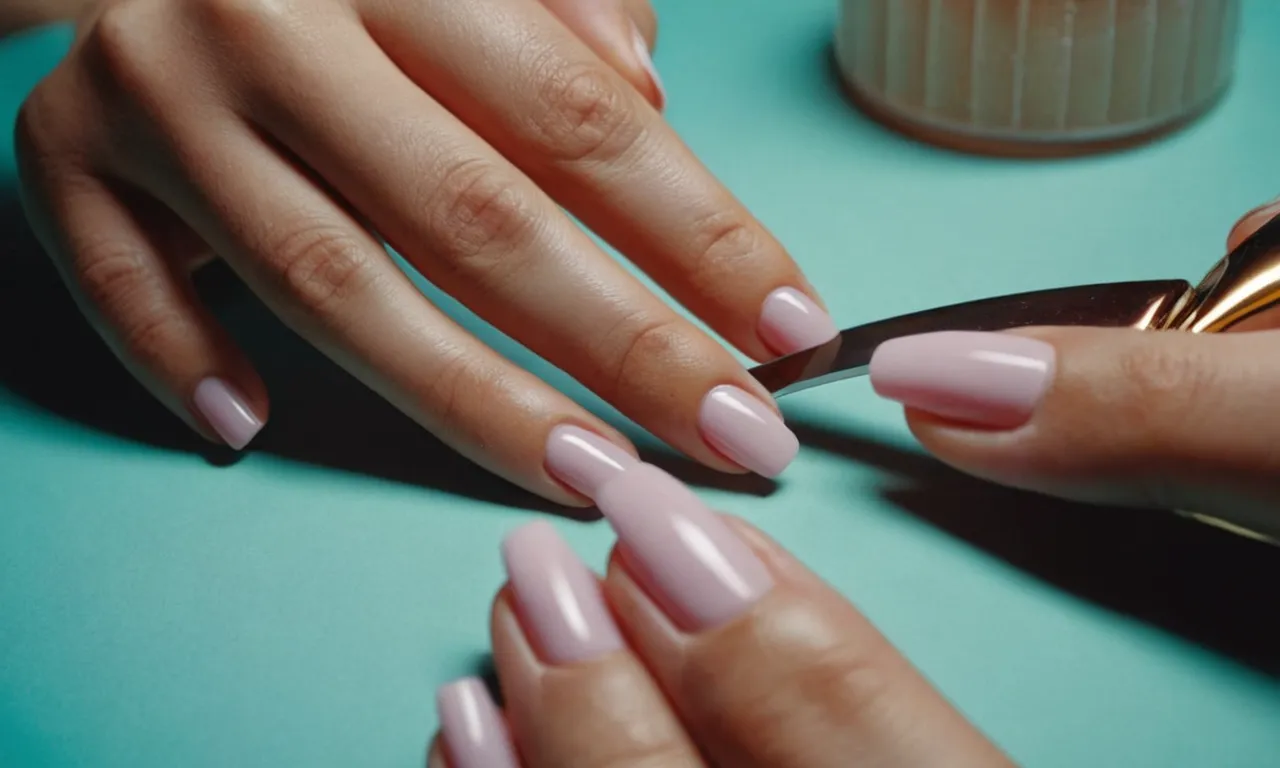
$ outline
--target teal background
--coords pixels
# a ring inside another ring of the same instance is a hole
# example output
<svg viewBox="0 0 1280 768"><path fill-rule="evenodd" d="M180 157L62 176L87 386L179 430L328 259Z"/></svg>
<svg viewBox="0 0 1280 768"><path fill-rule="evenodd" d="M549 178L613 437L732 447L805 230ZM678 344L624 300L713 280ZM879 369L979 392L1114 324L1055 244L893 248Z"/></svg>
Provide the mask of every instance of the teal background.
<svg viewBox="0 0 1280 768"><path fill-rule="evenodd" d="M274 400L273 422L241 461L207 450L132 384L78 319L20 220L8 145L0 159L0 766L418 766L434 724L433 686L484 664L487 603L502 579L496 544L506 530L551 511L467 466L293 338L238 288L212 275L204 289L263 369ZM778 485L721 479L660 455L712 501L754 521L790 547L864 609L946 694L1020 761L1034 766L1259 766L1280 764L1280 629L1275 626L1280 555L1260 545L1168 516L1056 504L961 478L919 453L894 406L876 400L863 381L787 397L784 408L805 443L799 459ZM1221 108L1190 130L1136 152L1064 162L1020 163L960 157L907 142L867 122L843 102L827 65L834 0L661 1L660 66L670 90L670 120L702 157L790 247L845 325L947 302L1075 282L1197 276L1220 254L1225 233L1237 215L1280 191L1279 4L1246 0L1239 80ZM8 126L24 95L65 50L67 30L50 29L0 43L0 120ZM555 518L577 550L599 565L612 541L606 525ZM564 377L450 305L497 347L608 414Z"/></svg>

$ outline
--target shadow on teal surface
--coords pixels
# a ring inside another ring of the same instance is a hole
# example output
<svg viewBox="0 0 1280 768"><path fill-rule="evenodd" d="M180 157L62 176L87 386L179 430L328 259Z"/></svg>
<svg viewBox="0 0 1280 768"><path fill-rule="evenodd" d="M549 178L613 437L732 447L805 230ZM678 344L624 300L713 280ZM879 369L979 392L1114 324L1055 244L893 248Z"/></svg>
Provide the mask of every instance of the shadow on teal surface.
<svg viewBox="0 0 1280 768"><path fill-rule="evenodd" d="M879 493L895 506L1063 590L1180 635L1280 679L1280 622L1265 622L1260 615L1261 606L1273 604L1275 584L1280 583L1280 562L1274 547L1159 511L1091 507L1015 491L968 477L928 457L800 419L789 420L804 445L881 469L888 479Z"/></svg>
<svg viewBox="0 0 1280 768"><path fill-rule="evenodd" d="M245 348L273 392L273 417L252 448L303 462L436 489L491 503L574 515L498 479L455 453L284 327L220 263L204 270L198 282L202 294ZM201 440L151 398L125 371L81 317L27 225L19 202L0 193L0 241L9 246L6 269L10 278L0 289L0 321L6 353L0 361L0 385L56 415L130 440L167 449L199 453L218 464L234 463L238 456ZM775 484L757 476L726 476L664 451L649 450L646 457L695 485L758 495L770 494ZM474 318L462 317L455 307L452 314L493 347L546 376L550 367ZM442 307L452 300L432 296Z"/></svg>
<svg viewBox="0 0 1280 768"><path fill-rule="evenodd" d="M1280 677L1280 626L1259 626L1254 606L1266 604L1273 585L1280 582L1280 562L1270 548L1161 513L1094 509L1004 489L960 474L923 455L796 416L791 421L804 445L882 470L889 479L881 493L890 503L1063 589L1176 633ZM566 513L494 478L452 451L288 331L223 269L204 274L201 290L243 343L277 396L272 421L254 448L300 461L437 489L487 502ZM57 415L121 437L170 450L201 453L216 463L236 460L194 436L129 377L79 315L25 223L16 201L0 202L0 240L17 245L10 254L11 279L0 292L0 322L6 354L0 360L0 385ZM723 476L666 453L649 456L692 483L748 493L768 494L773 485L757 478ZM505 346L494 331L475 328L491 345Z"/></svg>

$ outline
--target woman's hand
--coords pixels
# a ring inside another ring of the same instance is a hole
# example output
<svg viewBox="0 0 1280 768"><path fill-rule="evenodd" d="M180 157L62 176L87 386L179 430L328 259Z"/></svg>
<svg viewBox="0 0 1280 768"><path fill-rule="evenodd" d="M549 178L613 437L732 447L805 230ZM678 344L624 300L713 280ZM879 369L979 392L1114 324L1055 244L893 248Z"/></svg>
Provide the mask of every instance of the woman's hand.
<svg viewBox="0 0 1280 768"><path fill-rule="evenodd" d="M1218 335L1077 328L1042 328L1002 334L942 333L897 339L880 347L871 364L871 380L878 393L907 404L910 428L930 451L959 469L1000 483L1084 501L1172 509L1215 516L1265 534L1280 535L1280 329L1280 312L1251 321L1252 331ZM1231 250L1279 212L1279 201L1247 214L1231 231L1228 246Z"/></svg>
<svg viewBox="0 0 1280 768"><path fill-rule="evenodd" d="M106 0L81 24L71 55L32 93L21 114L18 141L25 200L36 229L83 310L125 364L165 404L202 434L239 448L249 442L268 416L267 391L249 363L193 294L189 273L212 254L222 258L297 332L460 452L516 483L561 503L585 503L567 488L581 481L554 460L574 425L608 440L610 451L631 455L626 439L566 397L488 349L425 300L382 248L385 240L430 281L606 399L649 431L713 468L777 474L798 448L769 397L722 346L647 289L573 222L562 206L625 254L715 330L752 358L763 359L824 341L836 330L786 252L696 160L658 113L664 97L648 55L655 22L645 0Z"/></svg>
<svg viewBox="0 0 1280 768"><path fill-rule="evenodd" d="M465 680L443 687L438 696L442 732L431 750L429 768L688 768L713 765L737 768L976 767L1011 765L1007 758L959 715L850 604L759 531L709 511L688 489L656 468L631 462L622 467L603 467L589 490L621 539L601 583L544 521L515 531L502 546L510 582L494 600L491 616L492 644L506 713L497 710L480 680Z"/></svg>

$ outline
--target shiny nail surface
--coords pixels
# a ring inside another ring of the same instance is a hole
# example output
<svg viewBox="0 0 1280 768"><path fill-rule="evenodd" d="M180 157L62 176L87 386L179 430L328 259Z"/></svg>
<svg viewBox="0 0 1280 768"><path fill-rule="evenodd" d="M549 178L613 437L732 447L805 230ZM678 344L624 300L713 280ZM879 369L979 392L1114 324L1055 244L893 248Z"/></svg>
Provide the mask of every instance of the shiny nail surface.
<svg viewBox="0 0 1280 768"><path fill-rule="evenodd" d="M677 609L671 619L688 629L703 630L718 626L743 614L773 587L773 579L763 563L739 537L683 483L652 465L642 464L631 468L603 485L596 504L617 532L628 553L640 562L645 572L642 576L648 587L660 593L660 601Z"/></svg>
<svg viewBox="0 0 1280 768"><path fill-rule="evenodd" d="M874 353L870 365L870 378L875 391L882 396L947 419L991 429L1011 429L1022 425L1029 419L1050 385L1055 372L1055 349L1045 342L1014 334L970 332L940 332L894 339L881 345Z"/></svg>
<svg viewBox="0 0 1280 768"><path fill-rule="evenodd" d="M766 344L778 355L785 355L819 346L829 341L839 333L831 316L805 294L793 288L781 288L772 292L766 299L763 305L757 330Z"/></svg>
<svg viewBox="0 0 1280 768"><path fill-rule="evenodd" d="M632 37L634 50L638 60L650 78L656 97L655 108L661 111L666 105L666 91L662 80L658 72L647 42L638 28L633 25L633 33Z"/></svg>
<svg viewBox="0 0 1280 768"><path fill-rule="evenodd" d="M503 556L521 622L543 660L551 664L567 664L595 659L623 648L623 641L601 593L598 580L548 522L538 521L524 526L509 534L502 546Z"/></svg>
<svg viewBox="0 0 1280 768"><path fill-rule="evenodd" d="M518 764L505 721L490 696L482 681L476 678L467 678L442 686L436 695L441 730L450 760L450 768L518 768Z"/></svg>
<svg viewBox="0 0 1280 768"><path fill-rule="evenodd" d="M254 413L243 396L232 385L220 379L211 377L203 380L197 385L193 395L194 405L209 424L230 447L237 450L243 449L262 428L263 422Z"/></svg>
<svg viewBox="0 0 1280 768"><path fill-rule="evenodd" d="M775 412L754 396L735 386L723 385L713 389L703 398L699 413L699 426L704 439L713 447L725 456L743 467L766 477L775 477L787 467L798 453L799 441Z"/></svg>
<svg viewBox="0 0 1280 768"><path fill-rule="evenodd" d="M584 496L594 499L600 486L629 467L639 463L638 459L617 445L593 432L572 425L561 425L553 429L547 440L545 466L552 475Z"/></svg>

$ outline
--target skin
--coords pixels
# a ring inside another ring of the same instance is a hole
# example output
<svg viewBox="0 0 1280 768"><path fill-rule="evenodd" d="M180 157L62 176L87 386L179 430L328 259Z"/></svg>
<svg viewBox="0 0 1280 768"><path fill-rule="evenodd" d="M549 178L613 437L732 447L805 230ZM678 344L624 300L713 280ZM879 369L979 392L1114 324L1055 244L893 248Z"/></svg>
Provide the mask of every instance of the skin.
<svg viewBox="0 0 1280 768"><path fill-rule="evenodd" d="M923 411L907 410L910 429L930 452L960 470L998 483L1091 503L1179 510L1213 516L1280 539L1280 453L1275 449L1280 423L1273 404L1280 377L1280 312L1273 310L1250 321L1248 329L1225 334L1149 333L1120 329L1041 328L1018 331L1052 344L1057 353L1057 372L1046 396L1026 423L1012 430L987 430L950 422ZM1230 231L1227 246L1231 250L1280 212L1280 205L1268 204L1246 214Z"/></svg>
<svg viewBox="0 0 1280 768"><path fill-rule="evenodd" d="M857 610L764 534L738 519L724 518L767 567L775 586L738 618L705 632L684 632L624 548L614 550L600 589L627 645L624 650L585 663L550 665L541 660L519 615L510 586L498 593L491 612L491 638L511 738L525 768L624 768L653 766L807 768L863 766L1008 766L1009 759L951 707ZM1269 413L1280 370L1273 361L1278 314L1250 332L1217 337L1085 329L1033 329L1025 332L1055 344L1063 368L1029 424L1010 431L985 431L910 411L911 427L932 450L964 469L1002 482L1093 501L1183 505L1192 503L1265 532L1280 530L1275 514L1280 466L1273 443L1280 425ZM1233 248L1280 211L1279 205L1249 213L1233 228L1228 245ZM447 741L437 734L427 765L442 768L451 765Z"/></svg>
<svg viewBox="0 0 1280 768"><path fill-rule="evenodd" d="M773 589L745 615L710 631L690 635L676 628L617 550L613 554L601 588L628 643L626 650L589 662L551 667L538 659L506 588L494 600L490 622L494 657L513 738L526 768L624 768L730 766L737 768L848 768L852 766L947 766L957 768L1010 766L1010 760L949 705L856 609L767 536L738 519L725 518L767 566L776 583ZM427 764L432 768L449 767L448 746L437 736Z"/></svg>
<svg viewBox="0 0 1280 768"><path fill-rule="evenodd" d="M733 384L773 403L727 348L690 322L601 249L563 210L589 226L739 350L757 360L775 356L757 330L762 303L778 287L813 292L783 248L693 156L659 114L663 96L636 49L636 32L652 46L657 20L643 0L507 0L472 4L444 0L104 0L79 17L73 50L24 103L16 139L28 217L86 316L130 371L166 406L211 441L218 437L193 398L198 384L210 376L229 382L261 421L270 416L267 386L191 289L191 272L212 258L222 258L292 329L463 455L528 490L567 505L585 503L546 472L543 446L555 425L578 424L634 451L619 432L484 345L426 300L383 250L384 239L418 272L492 324L573 376L654 435L711 468L743 471L705 442L696 421L703 396L715 386Z"/></svg>

